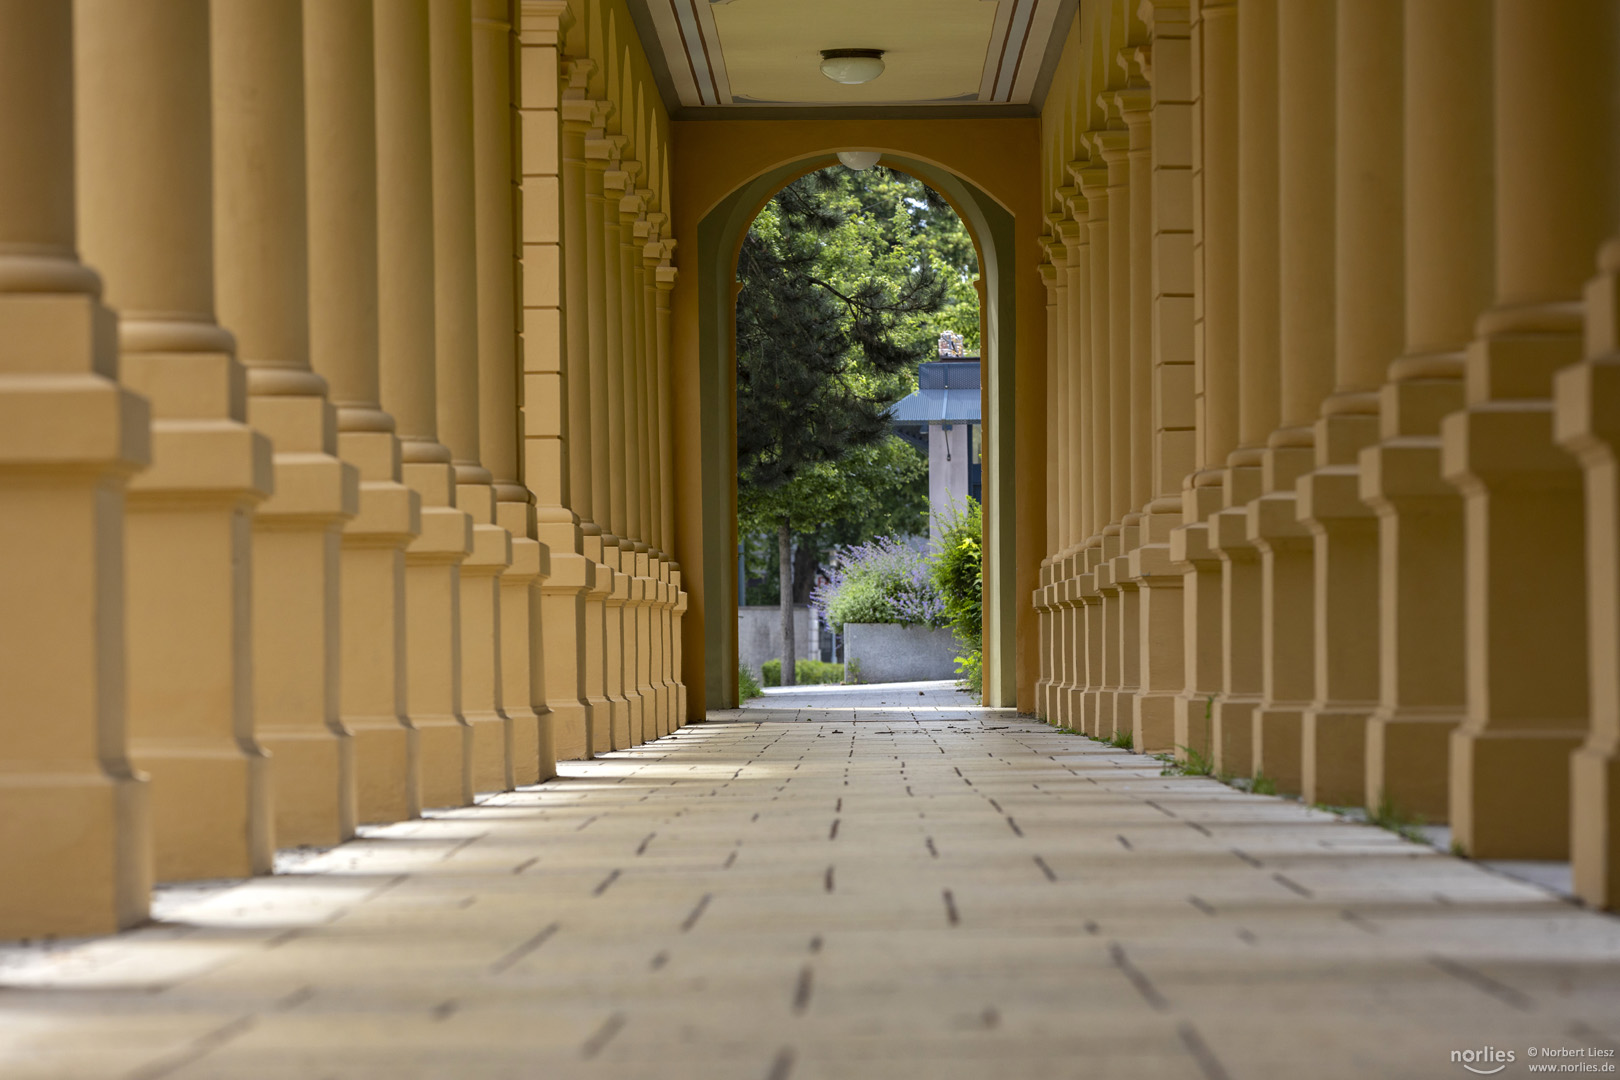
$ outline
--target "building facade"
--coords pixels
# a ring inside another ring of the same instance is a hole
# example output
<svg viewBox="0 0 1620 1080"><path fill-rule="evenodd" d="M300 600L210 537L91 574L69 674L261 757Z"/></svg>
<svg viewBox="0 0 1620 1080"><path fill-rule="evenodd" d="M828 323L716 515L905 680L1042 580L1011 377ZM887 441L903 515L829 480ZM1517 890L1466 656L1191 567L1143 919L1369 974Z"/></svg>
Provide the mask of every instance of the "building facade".
<svg viewBox="0 0 1620 1080"><path fill-rule="evenodd" d="M278 846L339 843L360 823L393 821L550 776L554 763L655 739L736 696L735 449L731 352L736 248L759 206L792 178L860 150L919 177L952 201L981 258L987 702L1270 780L1308 799L1447 821L1461 850L1485 858L1570 858L1579 895L1598 907L1620 904L1620 526L1613 447L1620 422L1620 141L1616 120L1620 8L1604 0L932 0L926 5L587 0L6 0L0 3L0 862L0 938L107 931L143 919L152 881L265 873ZM882 54L876 79L830 83L818 53L853 41Z"/></svg>

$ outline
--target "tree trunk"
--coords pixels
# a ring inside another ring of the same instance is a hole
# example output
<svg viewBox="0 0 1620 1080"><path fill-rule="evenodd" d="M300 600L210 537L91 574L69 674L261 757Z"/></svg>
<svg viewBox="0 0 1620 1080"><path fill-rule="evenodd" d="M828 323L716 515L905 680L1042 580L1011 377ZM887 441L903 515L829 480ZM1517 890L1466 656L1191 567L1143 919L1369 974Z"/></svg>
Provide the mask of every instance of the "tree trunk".
<svg viewBox="0 0 1620 1080"><path fill-rule="evenodd" d="M778 525L779 571L779 589L783 643L781 663L782 672L781 685L788 686L795 685L794 658L796 653L793 616L794 612L792 584L792 572L793 568L791 535L788 521L784 518Z"/></svg>

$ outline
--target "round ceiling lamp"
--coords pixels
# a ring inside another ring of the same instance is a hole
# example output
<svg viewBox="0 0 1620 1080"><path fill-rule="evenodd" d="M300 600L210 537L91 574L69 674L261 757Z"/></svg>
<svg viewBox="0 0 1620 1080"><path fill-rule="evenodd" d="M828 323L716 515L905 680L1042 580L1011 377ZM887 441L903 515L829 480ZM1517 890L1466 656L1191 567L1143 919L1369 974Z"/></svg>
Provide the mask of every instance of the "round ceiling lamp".
<svg viewBox="0 0 1620 1080"><path fill-rule="evenodd" d="M881 153L876 151L842 151L837 154L837 159L846 167L855 171L863 171L875 165L881 157Z"/></svg>
<svg viewBox="0 0 1620 1080"><path fill-rule="evenodd" d="M885 69L882 49L831 49L821 51L822 59L820 69L825 76L836 82L849 85L856 85L869 82L880 76Z"/></svg>

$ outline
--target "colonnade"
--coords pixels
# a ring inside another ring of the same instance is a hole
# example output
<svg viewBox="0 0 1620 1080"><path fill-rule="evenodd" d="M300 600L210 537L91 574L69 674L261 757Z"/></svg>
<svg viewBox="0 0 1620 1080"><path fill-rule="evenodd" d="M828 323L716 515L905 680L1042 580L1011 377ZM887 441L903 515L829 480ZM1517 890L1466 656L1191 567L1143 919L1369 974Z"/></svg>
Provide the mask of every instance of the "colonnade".
<svg viewBox="0 0 1620 1080"><path fill-rule="evenodd" d="M1620 18L1605 0L1154 0L1139 13L1084 7L1077 36L1099 46L1074 56L1046 109L1048 355L1048 554L1034 600L1041 626L1037 711L1050 722L1188 760L1196 755L1220 775L1262 779L1314 803L1362 806L1379 818L1449 824L1456 848L1477 858L1572 859L1577 893L1595 906L1620 905L1620 543L1614 448L1620 414L1616 276L1620 261L1614 80L1620 68Z"/></svg>
<svg viewBox="0 0 1620 1080"><path fill-rule="evenodd" d="M658 151L596 104L583 128L564 104L575 85L590 91L591 58L563 59L566 3L501 0L0 0L0 597L0 862L0 938L103 932L144 919L152 882L267 873L279 846L338 844L364 823L397 821L554 776L556 759L633 746L680 725L679 572L669 555L668 292L674 280L649 164L632 156ZM562 200L590 207L561 241Z"/></svg>

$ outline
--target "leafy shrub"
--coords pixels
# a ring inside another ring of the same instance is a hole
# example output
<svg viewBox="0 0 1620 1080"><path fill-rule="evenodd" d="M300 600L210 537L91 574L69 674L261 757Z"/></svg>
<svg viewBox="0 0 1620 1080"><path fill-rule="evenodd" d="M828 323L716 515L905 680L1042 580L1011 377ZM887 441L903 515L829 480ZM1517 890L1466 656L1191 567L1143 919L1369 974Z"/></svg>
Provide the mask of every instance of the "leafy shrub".
<svg viewBox="0 0 1620 1080"><path fill-rule="evenodd" d="M812 602L839 631L847 623L896 623L908 625L940 626L946 623L944 604L932 576L927 557L894 537L882 537L865 544L836 549L826 579L812 592Z"/></svg>
<svg viewBox="0 0 1620 1080"><path fill-rule="evenodd" d="M954 659L962 687L982 701L982 603L983 581L982 548L982 515L979 503L970 498L965 508L940 516L940 547L931 560L931 574L942 603L944 618L967 653Z"/></svg>
<svg viewBox="0 0 1620 1080"><path fill-rule="evenodd" d="M739 666L739 703L763 696L759 683L750 668Z"/></svg>
<svg viewBox="0 0 1620 1080"><path fill-rule="evenodd" d="M837 684L844 682L844 670L842 664L802 659L795 662L795 680L798 685ZM761 669L763 686L772 687L781 686L782 665L779 657L763 661Z"/></svg>

